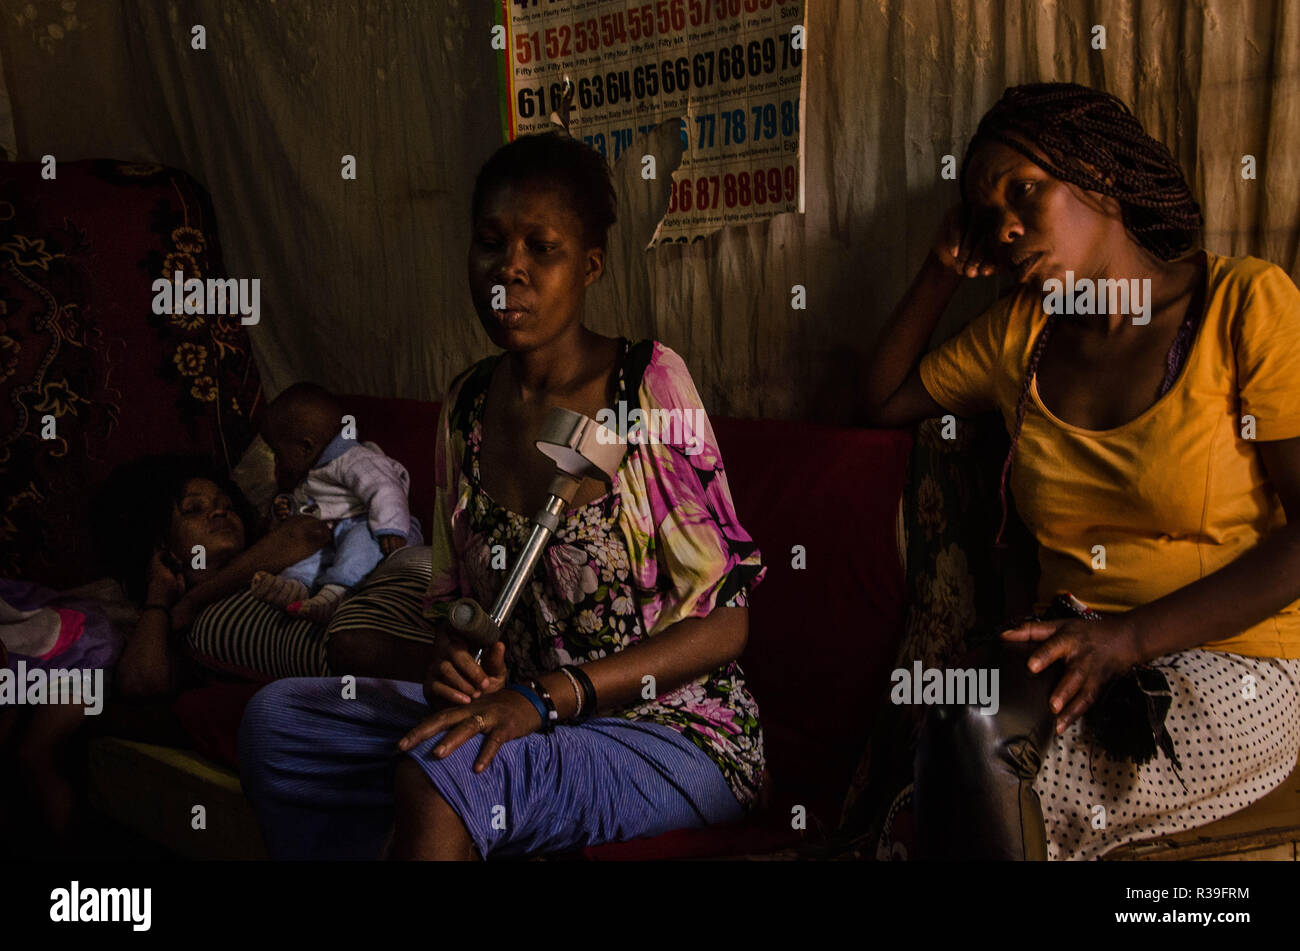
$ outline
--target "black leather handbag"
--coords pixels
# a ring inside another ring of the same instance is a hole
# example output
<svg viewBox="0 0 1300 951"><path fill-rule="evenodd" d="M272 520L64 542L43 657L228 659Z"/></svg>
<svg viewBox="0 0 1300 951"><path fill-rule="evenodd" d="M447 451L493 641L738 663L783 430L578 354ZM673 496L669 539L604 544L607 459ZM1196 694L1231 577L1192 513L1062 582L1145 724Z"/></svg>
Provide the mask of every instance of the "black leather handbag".
<svg viewBox="0 0 1300 951"><path fill-rule="evenodd" d="M1167 678L1159 668L1149 665L1139 665L1111 681L1083 717L1084 724L1097 744L1114 757L1128 759L1138 765L1145 764L1155 757L1157 750L1164 752L1176 769L1180 766L1165 720L1173 699ZM1057 595L1044 617L1032 616L1024 620L1057 620L1067 618L1098 620L1103 616L1066 591Z"/></svg>

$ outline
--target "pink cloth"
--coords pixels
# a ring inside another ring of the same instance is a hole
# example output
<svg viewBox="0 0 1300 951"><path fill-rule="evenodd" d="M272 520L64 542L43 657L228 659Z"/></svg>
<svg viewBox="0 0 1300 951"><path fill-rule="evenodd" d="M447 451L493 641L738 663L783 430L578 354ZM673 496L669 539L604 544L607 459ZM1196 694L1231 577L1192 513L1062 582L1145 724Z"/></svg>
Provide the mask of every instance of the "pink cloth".
<svg viewBox="0 0 1300 951"><path fill-rule="evenodd" d="M78 611L62 608L52 608L60 616L61 624L58 638L52 649L37 659L44 661L50 660L66 650L81 637L85 628L85 615Z"/></svg>

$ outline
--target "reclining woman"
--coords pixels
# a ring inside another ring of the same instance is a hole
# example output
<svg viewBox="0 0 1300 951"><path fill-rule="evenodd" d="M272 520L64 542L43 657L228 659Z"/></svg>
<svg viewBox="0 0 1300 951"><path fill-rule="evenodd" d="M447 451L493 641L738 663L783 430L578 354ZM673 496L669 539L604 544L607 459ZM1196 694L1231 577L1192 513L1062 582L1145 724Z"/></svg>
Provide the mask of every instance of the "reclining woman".
<svg viewBox="0 0 1300 951"><path fill-rule="evenodd" d="M607 165L599 154L560 133L521 138L497 151L481 169L473 192L469 284L477 316L501 354L477 363L454 381L443 404L436 442L437 486L427 635L435 652L425 684L364 678L349 686L334 679L281 680L258 693L245 712L239 743L243 779L273 857L378 857L386 847L391 857L460 859L558 851L739 818L756 797L764 759L757 710L736 663L747 639L747 596L763 575L759 552L736 519L720 457L686 366L658 341L630 342L598 335L583 325L584 290L601 277L616 203ZM681 409L690 429L632 442L609 492L585 481L498 643L478 662L445 621L449 604L463 594L490 606L505 577L500 558L517 559L554 471L532 443L549 410L558 405L592 417L621 401L644 412Z"/></svg>
<svg viewBox="0 0 1300 951"><path fill-rule="evenodd" d="M883 333L869 370L870 415L874 425L903 426L931 416L999 410L1012 438L1003 473L1003 523L1008 476L1018 510L1039 545L1038 616L1054 597L1069 591L1102 616L1031 621L1005 632L1001 712L985 718L974 708L934 708L920 735L914 807L921 856L1074 859L1095 857L1124 842L1196 827L1240 809L1282 783L1296 763L1300 738L1300 293L1282 269L1254 257L1226 258L1195 246L1202 218L1177 163L1114 96L1067 83L1014 87L984 116L966 152L960 180L966 211L954 208L927 260ZM1008 272L1019 285L952 339L922 357L929 336L962 279ZM1047 295L1053 278L1066 286L1118 279L1135 293L1128 312L1066 317ZM1101 741L1102 711L1166 752L1126 759ZM1136 684L1137 703L1126 715L1108 704L1108 684ZM1167 680L1169 696L1152 684L1151 667Z"/></svg>
<svg viewBox="0 0 1300 951"><path fill-rule="evenodd" d="M94 529L99 549L132 598L144 606L139 623L126 644L116 668L115 681L119 695L135 698L167 694L196 679L198 672L184 652L177 649L174 634L185 634L203 609L245 588L256 571L276 572L319 550L331 540L330 530L319 519L293 515L259 538L256 515L237 486L204 459L184 456L150 456L116 468L98 493ZM195 546L203 546L203 561L194 559Z"/></svg>
<svg viewBox="0 0 1300 951"><path fill-rule="evenodd" d="M62 626L73 638L66 644L61 636L57 655L19 658L32 669L107 670L113 675L112 697L134 700L170 694L199 679L202 672L177 645L175 635L185 633L201 610L245 586L255 571L280 569L318 550L331 536L318 519L302 517L289 520L255 541L256 519L238 487L202 457L149 456L118 467L98 490L92 509L92 531L103 566L121 582L131 599L144 609L124 645L110 622L90 604L65 599L55 602L77 621ZM88 702L36 705L19 717L21 708L0 709L0 753L15 752L20 776L44 826L37 838L52 832L57 848L75 849L84 845L88 814L75 739L99 719L85 716ZM204 568L195 567L194 546L204 548ZM0 642L0 670L7 666L10 653ZM304 653L312 650L309 639L302 639Z"/></svg>

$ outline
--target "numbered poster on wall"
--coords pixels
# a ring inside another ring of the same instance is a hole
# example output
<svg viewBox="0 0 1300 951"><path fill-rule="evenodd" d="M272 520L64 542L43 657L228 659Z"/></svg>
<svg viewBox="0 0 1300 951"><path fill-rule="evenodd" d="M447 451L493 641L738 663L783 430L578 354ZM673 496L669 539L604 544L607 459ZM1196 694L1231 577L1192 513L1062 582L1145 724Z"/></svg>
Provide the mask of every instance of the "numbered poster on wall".
<svg viewBox="0 0 1300 951"><path fill-rule="evenodd" d="M665 121L679 120L683 150L680 165L671 171L673 185L668 208L649 244L697 241L726 225L750 223L783 213L803 211L802 107L804 100L805 0L501 0L500 12L506 46L502 79L502 116L508 138L545 131L566 116L571 134L600 151L610 162L637 161L645 177L668 175L670 169L657 167L661 157L643 155L647 133Z"/></svg>

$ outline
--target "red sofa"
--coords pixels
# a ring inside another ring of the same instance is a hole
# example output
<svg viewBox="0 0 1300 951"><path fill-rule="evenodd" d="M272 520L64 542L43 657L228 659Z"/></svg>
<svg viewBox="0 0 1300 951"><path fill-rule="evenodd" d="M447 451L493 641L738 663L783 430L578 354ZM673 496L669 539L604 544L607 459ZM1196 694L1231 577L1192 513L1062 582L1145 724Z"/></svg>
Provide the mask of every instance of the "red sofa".
<svg viewBox="0 0 1300 951"><path fill-rule="evenodd" d="M652 840L612 844L583 851L592 859L673 858L767 852L834 828L851 774L860 757L898 645L904 609L902 576L895 539L895 519L912 438L904 432L859 430L772 421L719 419L713 420L740 519L759 544L769 573L753 594L749 643L741 663L761 709L770 777L760 814L738 826L672 833ZM346 398L346 410L356 415L360 431L406 465L412 475L412 510L427 525L433 501L431 436L436 430L438 404L357 396ZM203 754L232 767L238 755L233 742L241 709L255 688L242 686L204 687L177 701L179 717ZM803 546L806 568L792 568L794 546ZM796 806L803 806L807 821L795 824Z"/></svg>

